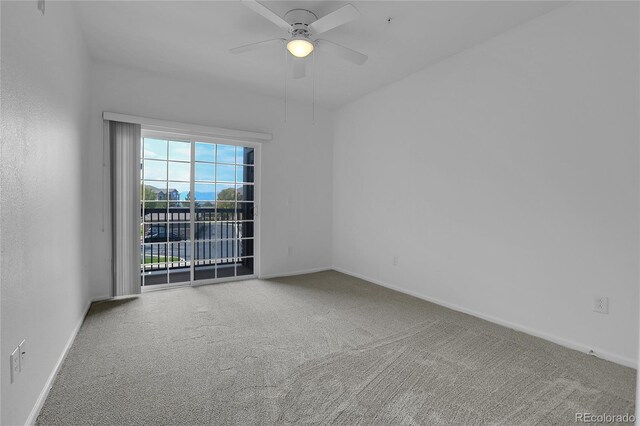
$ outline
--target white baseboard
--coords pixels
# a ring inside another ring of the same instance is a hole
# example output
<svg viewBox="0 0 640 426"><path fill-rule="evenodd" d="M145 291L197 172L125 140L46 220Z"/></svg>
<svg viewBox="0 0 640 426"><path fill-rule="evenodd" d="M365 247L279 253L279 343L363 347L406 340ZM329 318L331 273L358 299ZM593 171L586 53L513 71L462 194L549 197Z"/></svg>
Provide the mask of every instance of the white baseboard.
<svg viewBox="0 0 640 426"><path fill-rule="evenodd" d="M316 268L298 271L272 274L260 275L258 279L267 279L283 277L308 274L319 272L331 270L331 267L319 267L321 268Z"/></svg>
<svg viewBox="0 0 640 426"><path fill-rule="evenodd" d="M625 366L637 369L639 364L637 360L625 357L603 350L596 348L544 332L506 320L499 318L428 296L424 294L405 289L356 273L334 266L333 270L403 293L453 310L471 315L488 321L506 327L540 338L583 353L594 355L600 358Z"/></svg>
<svg viewBox="0 0 640 426"><path fill-rule="evenodd" d="M29 426L34 425L48 396L54 381L71 347L94 300L90 300L87 305L84 314L74 328L66 343L64 348L57 362L48 378L25 423L25 426Z"/></svg>

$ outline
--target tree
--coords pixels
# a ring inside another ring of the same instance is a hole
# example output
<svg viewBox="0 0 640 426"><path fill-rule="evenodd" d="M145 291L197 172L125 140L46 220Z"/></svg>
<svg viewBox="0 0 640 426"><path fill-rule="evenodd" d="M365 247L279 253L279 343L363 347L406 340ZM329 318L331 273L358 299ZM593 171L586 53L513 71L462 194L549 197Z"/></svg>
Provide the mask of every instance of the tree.
<svg viewBox="0 0 640 426"><path fill-rule="evenodd" d="M235 209L235 200L241 200L241 195L242 197L241 191L237 190L234 188L226 188L218 193L217 200L217 209Z"/></svg>
<svg viewBox="0 0 640 426"><path fill-rule="evenodd" d="M182 203L182 206L185 207L189 207L189 206L191 199L191 193L192 192L188 191L184 198L185 202ZM196 206L198 206L198 204L196 201Z"/></svg>
<svg viewBox="0 0 640 426"><path fill-rule="evenodd" d="M149 201L152 200L157 200L158 195L157 191L154 187L147 185L142 185L141 183L141 188L142 198L145 202L145 208L166 208L167 205L166 202L158 201Z"/></svg>

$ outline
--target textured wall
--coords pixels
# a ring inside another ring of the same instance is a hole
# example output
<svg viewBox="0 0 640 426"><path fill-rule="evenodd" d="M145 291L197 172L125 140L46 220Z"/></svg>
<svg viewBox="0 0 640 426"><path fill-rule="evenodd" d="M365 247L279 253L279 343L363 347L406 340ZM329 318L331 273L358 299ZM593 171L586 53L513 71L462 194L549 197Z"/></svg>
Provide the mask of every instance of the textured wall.
<svg viewBox="0 0 640 426"><path fill-rule="evenodd" d="M88 137L88 66L86 53L71 5L64 2L48 2L45 17L36 10L36 2L3 2L1 6L1 73L2 121L1 132L0 203L1 354L1 423L5 425L24 424L73 332L87 308L88 288L86 281L86 242L83 221L83 175L82 160ZM27 340L28 364L14 383L10 385L9 354L23 339Z"/></svg>
<svg viewBox="0 0 640 426"><path fill-rule="evenodd" d="M638 3L578 2L553 11L478 46L373 93L337 111L335 118L334 175L334 266L345 270L584 350L592 349L598 354L629 365L636 364L638 344L638 75ZM610 297L610 315L592 312L595 296Z"/></svg>

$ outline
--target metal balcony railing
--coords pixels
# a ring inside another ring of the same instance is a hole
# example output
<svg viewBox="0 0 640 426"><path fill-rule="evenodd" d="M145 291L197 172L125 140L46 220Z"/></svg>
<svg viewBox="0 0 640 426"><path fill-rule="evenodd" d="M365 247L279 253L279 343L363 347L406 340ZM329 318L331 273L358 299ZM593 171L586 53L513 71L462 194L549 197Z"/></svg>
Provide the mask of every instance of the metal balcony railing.
<svg viewBox="0 0 640 426"><path fill-rule="evenodd" d="M239 204L239 208L196 207L194 213L193 253L191 253L191 213L189 207L163 208L149 208L141 209L141 268L146 271L156 271L187 267L193 262L197 265L220 265L238 263L242 257L253 256L253 233L254 227L252 211L252 203Z"/></svg>

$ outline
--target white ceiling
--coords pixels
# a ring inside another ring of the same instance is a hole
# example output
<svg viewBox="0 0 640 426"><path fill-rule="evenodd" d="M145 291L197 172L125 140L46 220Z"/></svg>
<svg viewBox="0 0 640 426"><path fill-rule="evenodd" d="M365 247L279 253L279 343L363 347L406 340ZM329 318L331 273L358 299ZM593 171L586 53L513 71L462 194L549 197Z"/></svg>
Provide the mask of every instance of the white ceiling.
<svg viewBox="0 0 640 426"><path fill-rule="evenodd" d="M285 53L277 45L266 50L236 55L229 54L228 49L240 45L285 36L284 32L237 1L85 1L77 3L79 15L91 55L96 59L202 83L215 82L283 98L284 90ZM564 4L553 1L351 1L363 15L360 19L325 33L322 37L367 54L370 58L363 66L357 66L318 52L316 59L316 103L329 108L334 108L468 48ZM321 17L347 3L330 1L262 1L265 5L281 16L290 9L303 8L311 10ZM312 96L312 74L310 66L306 78L298 80L288 79L288 97L309 102Z"/></svg>

